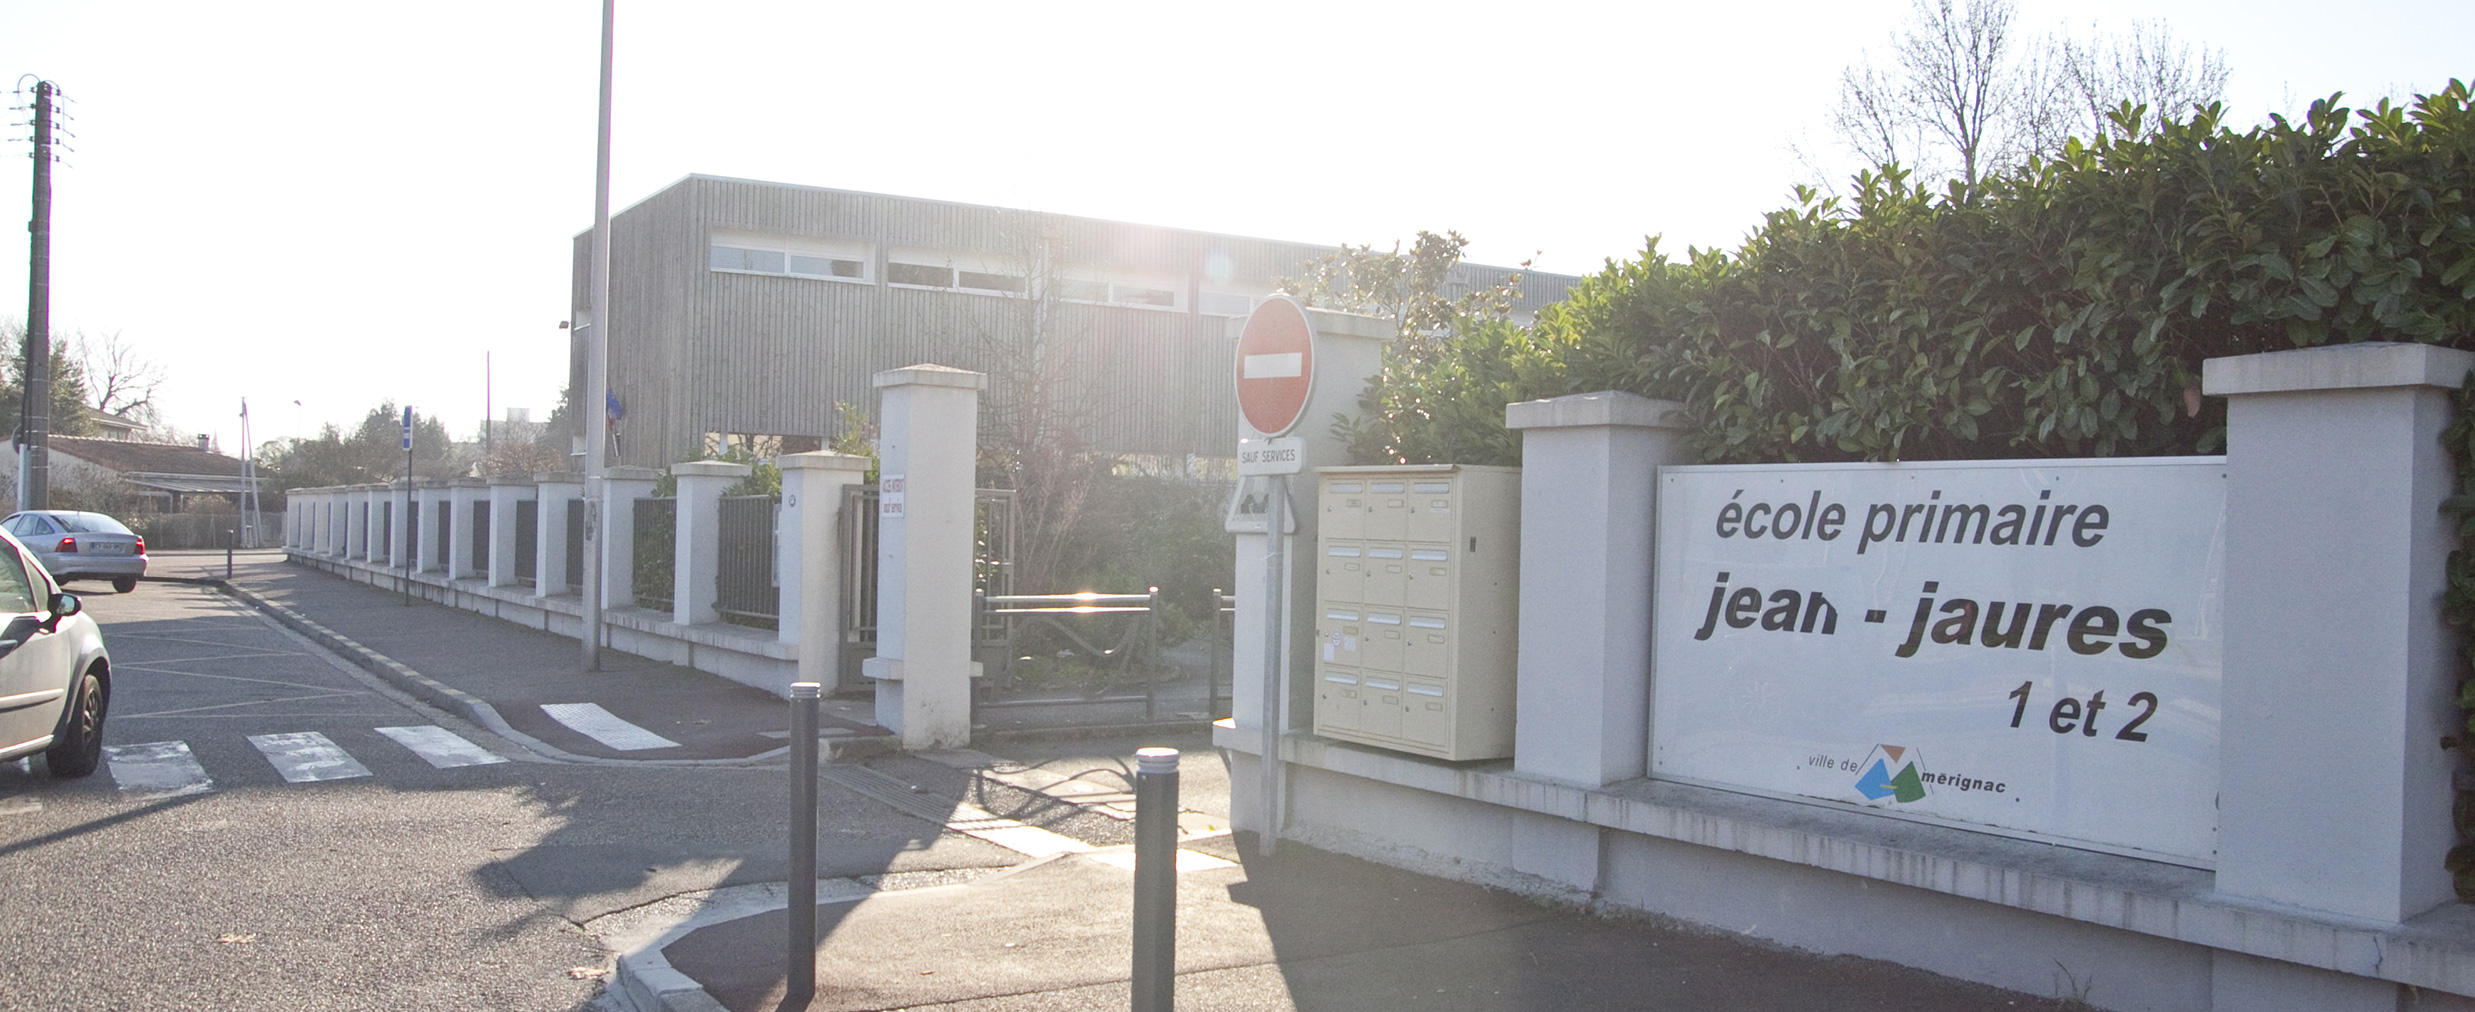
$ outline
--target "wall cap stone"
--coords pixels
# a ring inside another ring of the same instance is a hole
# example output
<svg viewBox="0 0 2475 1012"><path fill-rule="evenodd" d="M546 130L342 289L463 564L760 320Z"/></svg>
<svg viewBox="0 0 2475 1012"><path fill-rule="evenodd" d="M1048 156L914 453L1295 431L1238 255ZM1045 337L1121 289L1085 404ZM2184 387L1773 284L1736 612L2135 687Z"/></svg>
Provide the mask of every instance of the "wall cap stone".
<svg viewBox="0 0 2475 1012"><path fill-rule="evenodd" d="M582 485L586 479L584 475L579 472L554 472L536 473L532 477L536 484Z"/></svg>
<svg viewBox="0 0 2475 1012"><path fill-rule="evenodd" d="M656 469L636 466L621 465L608 467L606 471L605 480L614 481L624 480L629 481L654 481L658 479L659 473Z"/></svg>
<svg viewBox="0 0 2475 1012"><path fill-rule="evenodd" d="M862 455L846 454L827 451L810 451L783 455L777 458L777 466L784 471L813 469L847 471L864 473L871 464L870 458Z"/></svg>
<svg viewBox="0 0 2475 1012"><path fill-rule="evenodd" d="M872 379L872 387L879 388L912 385L978 390L986 389L987 377L982 373L935 364L920 364L876 373Z"/></svg>
<svg viewBox="0 0 2475 1012"><path fill-rule="evenodd" d="M2388 342L2365 342L2208 359L2203 362L2202 392L2215 397L2325 390L2425 386L2457 390L2468 373L2475 370L2475 353L2436 345Z"/></svg>
<svg viewBox="0 0 2475 1012"><path fill-rule="evenodd" d="M1506 427L1513 429L1601 426L1616 426L1681 429L1691 427L1682 403L1668 400L1656 400L1618 391L1601 391L1508 404L1505 409Z"/></svg>
<svg viewBox="0 0 2475 1012"><path fill-rule="evenodd" d="M695 477L734 478L745 477L753 471L751 465L717 460L683 462L671 466L672 474L680 478Z"/></svg>

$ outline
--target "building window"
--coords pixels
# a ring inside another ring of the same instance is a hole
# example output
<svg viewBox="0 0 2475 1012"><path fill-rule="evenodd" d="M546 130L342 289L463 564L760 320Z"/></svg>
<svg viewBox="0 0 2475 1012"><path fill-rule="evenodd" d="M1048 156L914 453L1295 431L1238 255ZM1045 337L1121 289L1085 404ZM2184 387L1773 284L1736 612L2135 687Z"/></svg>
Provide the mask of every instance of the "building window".
<svg viewBox="0 0 2475 1012"><path fill-rule="evenodd" d="M712 248L711 269L721 271L741 271L777 274L786 273L785 260L787 255L783 252L716 245Z"/></svg>
<svg viewBox="0 0 2475 1012"><path fill-rule="evenodd" d="M1111 288L1111 301L1123 305L1143 306L1163 308L1175 308L1178 302L1175 290L1128 284L1113 284Z"/></svg>
<svg viewBox="0 0 2475 1012"><path fill-rule="evenodd" d="M769 236L716 230L710 240L709 269L713 271L865 282L868 278L872 249L867 243Z"/></svg>
<svg viewBox="0 0 2475 1012"><path fill-rule="evenodd" d="M1019 294L1025 291L1025 279L1017 276L994 273L964 270L958 272L957 287L974 290L1002 292Z"/></svg>
<svg viewBox="0 0 2475 1012"><path fill-rule="evenodd" d="M941 288L953 288L953 270L946 266L896 262L890 262L887 266L887 282L894 284Z"/></svg>
<svg viewBox="0 0 2475 1012"><path fill-rule="evenodd" d="M1082 302L1103 303L1108 301L1108 285L1104 282L1075 279L1060 279L1053 284L1052 290L1058 298Z"/></svg>

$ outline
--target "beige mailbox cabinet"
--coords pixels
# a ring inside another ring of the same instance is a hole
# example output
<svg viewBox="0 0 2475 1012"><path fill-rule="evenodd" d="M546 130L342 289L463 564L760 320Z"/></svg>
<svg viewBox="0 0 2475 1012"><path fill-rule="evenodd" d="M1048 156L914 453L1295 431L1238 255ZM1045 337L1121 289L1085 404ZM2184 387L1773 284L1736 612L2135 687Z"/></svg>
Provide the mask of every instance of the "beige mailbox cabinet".
<svg viewBox="0 0 2475 1012"><path fill-rule="evenodd" d="M1505 467L1426 465L1328 468L1317 471L1318 544L1315 733L1450 760L1499 758L1512 755L1515 693L1514 670L1517 623L1519 470Z"/></svg>

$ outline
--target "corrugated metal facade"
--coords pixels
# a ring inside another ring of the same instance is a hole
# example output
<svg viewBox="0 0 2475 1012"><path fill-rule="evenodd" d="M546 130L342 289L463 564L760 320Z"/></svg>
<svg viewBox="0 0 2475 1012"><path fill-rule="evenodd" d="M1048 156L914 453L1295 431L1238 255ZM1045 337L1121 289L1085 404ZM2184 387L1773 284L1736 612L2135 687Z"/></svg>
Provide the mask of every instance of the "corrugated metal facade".
<svg viewBox="0 0 2475 1012"><path fill-rule="evenodd" d="M1333 248L883 195L693 175L613 216L611 384L625 409L618 462L657 467L695 455L706 432L825 436L838 429L837 401L876 411L870 380L877 371L933 362L990 373L990 403L1004 402L1011 373L1020 373L1032 313L1045 306L1050 344L1077 366L1065 380L1071 402L1092 408L1088 423L1100 449L1125 453L1228 455L1235 423L1227 318L1198 313L1198 292L1210 283L1255 291ZM1029 266L1043 246L1053 273L1099 272L1182 279L1181 309L1171 310L899 287L885 283L888 252L898 249L936 250ZM873 252L866 282L708 270L712 234L718 230L867 245ZM1531 273L1524 310L1554 301L1575 278ZM587 309L588 234L576 237L574 300L579 315ZM1480 286L1502 279L1505 269L1464 265L1467 282ZM572 354L571 385L584 376L580 341Z"/></svg>

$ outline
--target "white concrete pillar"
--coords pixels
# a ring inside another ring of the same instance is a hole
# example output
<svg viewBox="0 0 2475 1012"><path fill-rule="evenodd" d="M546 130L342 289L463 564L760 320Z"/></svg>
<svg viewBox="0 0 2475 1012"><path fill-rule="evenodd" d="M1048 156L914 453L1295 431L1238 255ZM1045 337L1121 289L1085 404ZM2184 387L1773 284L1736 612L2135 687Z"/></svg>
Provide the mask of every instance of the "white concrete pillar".
<svg viewBox="0 0 2475 1012"><path fill-rule="evenodd" d="M474 565L475 521L476 506L487 501L488 484L484 479L467 477L452 480L448 487L448 511L445 519L450 523L447 549L446 570L450 580L472 579L486 575L486 567Z"/></svg>
<svg viewBox="0 0 2475 1012"><path fill-rule="evenodd" d="M446 481L426 479L418 484L416 498L419 504L418 522L413 530L416 546L413 554L418 572L440 571L444 566L443 547L439 535L446 527L449 494Z"/></svg>
<svg viewBox="0 0 2475 1012"><path fill-rule="evenodd" d="M1600 392L1506 405L1506 427L1522 432L1523 459L1515 770L1523 774L1592 788L1645 774L1648 752L1653 543L1656 470L1664 464L1684 463L1682 405L1619 392Z"/></svg>
<svg viewBox="0 0 2475 1012"><path fill-rule="evenodd" d="M347 487L336 487L328 490L325 499L325 521L323 526L326 533L326 542L322 551L330 557L343 558L349 554L351 524L350 517L352 498Z"/></svg>
<svg viewBox="0 0 2475 1012"><path fill-rule="evenodd" d="M877 373L872 384L881 391L877 656L863 661L863 672L876 681L876 720L902 737L905 748L918 751L968 745L974 664L971 657L977 399L987 380L981 373L934 365L919 365Z"/></svg>
<svg viewBox="0 0 2475 1012"><path fill-rule="evenodd" d="M753 470L749 465L715 461L696 461L672 465L677 488L674 557L673 621L683 626L718 622L719 520L720 502L724 490Z"/></svg>
<svg viewBox="0 0 2475 1012"><path fill-rule="evenodd" d="M487 585L493 587L509 586L517 584L517 503L530 500L536 495L536 487L530 474L492 476L488 479L490 508L489 543L487 549Z"/></svg>
<svg viewBox="0 0 2475 1012"><path fill-rule="evenodd" d="M2361 344L2212 359L2204 363L2204 392L2228 397L2224 679L2221 724L2217 890L2242 898L2381 922L2401 922L2454 899L2444 857L2453 844L2451 771L2457 758L2440 741L2466 732L2454 701L2454 634L2441 617L2446 559L2458 540L2440 505L2458 489L2451 459L2437 437L2453 418L2451 395L2475 367L2475 354L2427 345Z"/></svg>
<svg viewBox="0 0 2475 1012"><path fill-rule="evenodd" d="M396 481L388 484L383 494L387 507L388 524L385 533L384 558L388 568L410 570L413 557L412 549L415 542L408 516L414 490L407 481Z"/></svg>
<svg viewBox="0 0 2475 1012"><path fill-rule="evenodd" d="M845 564L836 521L846 488L863 481L870 462L866 457L825 452L786 454L777 461L784 479L779 556L776 561L780 595L778 609L781 642L797 643L797 681L815 682L830 689L840 682L840 588Z"/></svg>
<svg viewBox="0 0 2475 1012"><path fill-rule="evenodd" d="M566 502L582 498L584 491L584 480L581 474L560 472L534 475L537 491L536 583L533 596L546 597L578 590L568 585L566 577L568 519Z"/></svg>
<svg viewBox="0 0 2475 1012"><path fill-rule="evenodd" d="M635 501L651 497L658 474L654 469L631 466L608 467L603 483L602 529L604 606L608 608L634 607L635 519Z"/></svg>

